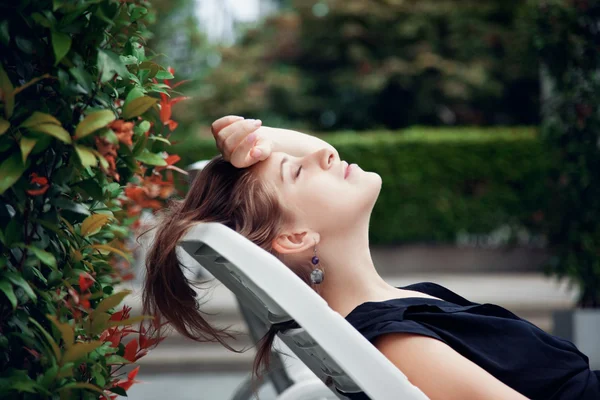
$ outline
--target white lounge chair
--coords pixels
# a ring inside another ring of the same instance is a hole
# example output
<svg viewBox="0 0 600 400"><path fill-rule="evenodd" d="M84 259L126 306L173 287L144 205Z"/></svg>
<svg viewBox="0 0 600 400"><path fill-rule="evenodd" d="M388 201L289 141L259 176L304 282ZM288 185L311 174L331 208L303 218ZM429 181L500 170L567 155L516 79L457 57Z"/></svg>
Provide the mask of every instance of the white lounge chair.
<svg viewBox="0 0 600 400"><path fill-rule="evenodd" d="M250 313L256 317L248 320L259 323L258 327L251 327L251 333L267 329L271 324L294 321L301 327L278 333L279 338L314 374L299 372L292 374L292 380L280 375L273 383L280 386L278 400L307 400L345 398L334 389L347 393L365 392L372 400L422 400L427 398L419 389L412 385L401 371L395 366L340 315L329 307L326 302L274 256L257 246L235 231L219 223L200 223L194 225L180 241L179 246L236 295L244 313ZM294 369L289 364L290 360L285 357L286 370ZM331 386L325 385L326 380Z"/></svg>

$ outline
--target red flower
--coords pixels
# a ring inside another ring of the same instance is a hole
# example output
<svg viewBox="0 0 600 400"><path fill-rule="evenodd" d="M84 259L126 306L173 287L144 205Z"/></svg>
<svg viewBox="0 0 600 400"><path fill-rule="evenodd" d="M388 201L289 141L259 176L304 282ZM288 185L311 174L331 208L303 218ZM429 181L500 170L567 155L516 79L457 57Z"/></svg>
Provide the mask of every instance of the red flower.
<svg viewBox="0 0 600 400"><path fill-rule="evenodd" d="M181 159L178 155L172 154L167 156L165 160L167 164L167 166L159 166L155 167L155 172L159 172L166 169L174 170L188 176L188 172L179 168L174 165L175 164L181 160Z"/></svg>
<svg viewBox="0 0 600 400"><path fill-rule="evenodd" d="M36 189L31 189L26 191L29 195L34 196L41 195L45 193L49 188L48 179L45 177L39 177L37 173L33 172L30 176L30 183L36 186Z"/></svg>
<svg viewBox="0 0 600 400"><path fill-rule="evenodd" d="M170 98L167 94L161 93L160 112L160 118L164 125L168 125L170 130L171 131L175 130L178 124L171 119L172 113L172 106L183 100L189 99L189 97L183 96L178 97L174 98ZM163 82L172 89L173 89L187 81L181 81L171 86L167 79ZM173 68L169 66L168 70L172 75L175 72Z"/></svg>
<svg viewBox="0 0 600 400"><path fill-rule="evenodd" d="M104 173L112 177L119 182L120 177L116 170L116 165L117 153L118 145L112 144L105 139L96 135L95 140L96 147L102 156L105 158L109 165L108 169L103 169Z"/></svg>
<svg viewBox="0 0 600 400"><path fill-rule="evenodd" d="M79 277L79 281L80 291L83 291L82 292L87 290L92 286L95 281L89 274L85 273L80 273Z"/></svg>
<svg viewBox="0 0 600 400"><path fill-rule="evenodd" d="M131 146L133 145L132 141L134 122L126 122L121 119L113 122L109 125L109 128L112 129L121 143Z"/></svg>

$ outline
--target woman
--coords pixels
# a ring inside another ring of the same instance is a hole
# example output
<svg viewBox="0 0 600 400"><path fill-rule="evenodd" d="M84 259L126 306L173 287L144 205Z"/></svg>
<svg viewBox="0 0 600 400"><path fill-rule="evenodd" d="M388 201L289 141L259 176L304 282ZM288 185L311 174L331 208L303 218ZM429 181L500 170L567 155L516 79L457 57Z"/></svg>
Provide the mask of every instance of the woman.
<svg viewBox="0 0 600 400"><path fill-rule="evenodd" d="M222 154L211 161L197 177L185 199L172 205L162 220L146 262L148 270L145 285L144 312L167 320L183 335L198 341L215 340L232 350L225 341L229 333L209 326L200 313L194 291L182 273L175 251L177 241L193 223L200 221L217 221L234 229L262 248L273 253L325 299L331 308L343 316L403 372L409 380L433 400L505 399L600 399L600 373L591 371L586 357L569 342L552 336L497 305L473 303L436 284L421 283L399 288L392 287L378 275L370 255L368 233L370 215L382 185L380 176L340 160L336 149L320 139L293 131L262 127L260 121L229 116L217 120L212 126L217 145ZM265 360L278 327L274 327L265 338L257 356L258 365Z"/></svg>

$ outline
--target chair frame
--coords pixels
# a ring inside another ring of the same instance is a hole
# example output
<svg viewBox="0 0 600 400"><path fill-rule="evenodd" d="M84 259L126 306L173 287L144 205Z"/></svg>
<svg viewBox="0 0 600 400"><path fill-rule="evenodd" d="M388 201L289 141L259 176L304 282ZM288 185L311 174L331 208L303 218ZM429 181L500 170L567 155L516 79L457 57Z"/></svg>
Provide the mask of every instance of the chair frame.
<svg viewBox="0 0 600 400"><path fill-rule="evenodd" d="M193 225L179 242L180 247L234 293L243 307L243 313L251 312L263 329L274 323L295 321L301 328L281 332L278 336L287 347L323 381L329 376L336 387L329 387L334 394L342 398L335 388L343 393L364 392L373 400L422 400L427 398L420 390L409 382L406 376L340 315L329 307L326 302L279 260L271 254L260 248L235 231L221 224L212 222L200 222ZM274 374L269 377L280 394L278 400L306 399L322 396L324 384L310 380L289 385L290 379L282 374ZM250 330L252 335L258 333L261 328L257 323ZM249 318L251 325L254 318Z"/></svg>

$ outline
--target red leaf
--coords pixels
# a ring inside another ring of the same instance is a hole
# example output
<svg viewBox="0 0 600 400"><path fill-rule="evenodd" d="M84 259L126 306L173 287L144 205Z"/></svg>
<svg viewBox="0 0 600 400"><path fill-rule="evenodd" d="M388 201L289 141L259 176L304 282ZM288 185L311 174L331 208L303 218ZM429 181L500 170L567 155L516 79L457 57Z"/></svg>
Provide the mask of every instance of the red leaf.
<svg viewBox="0 0 600 400"><path fill-rule="evenodd" d="M135 356L138 348L138 344L137 339L133 339L126 345L125 349L124 358L131 362L135 362Z"/></svg>
<svg viewBox="0 0 600 400"><path fill-rule="evenodd" d="M80 273L79 277L79 281L80 291L83 291L82 292L87 290L93 285L94 281L94 280L89 274L85 273Z"/></svg>
<svg viewBox="0 0 600 400"><path fill-rule="evenodd" d="M135 359L136 361L148 354L148 350L147 349L143 349L145 350L142 350L137 354Z"/></svg>
<svg viewBox="0 0 600 400"><path fill-rule="evenodd" d="M49 186L50 185L46 185L38 189L35 189L27 190L26 193L32 196L42 195L43 194L48 190Z"/></svg>
<svg viewBox="0 0 600 400"><path fill-rule="evenodd" d="M123 319L122 317L123 315L123 310L117 312L113 314L112 314L109 320L112 321L119 321Z"/></svg>
<svg viewBox="0 0 600 400"><path fill-rule="evenodd" d="M91 305L88 299L87 298L83 298L82 300L81 298L81 304L84 308L88 309L92 306Z"/></svg>
<svg viewBox="0 0 600 400"><path fill-rule="evenodd" d="M134 380L139 372L140 366L137 366L137 367L128 373L128 380Z"/></svg>
<svg viewBox="0 0 600 400"><path fill-rule="evenodd" d="M177 97L170 100L170 104L173 105L177 104L178 102L190 99L190 97L184 96L179 96L181 97Z"/></svg>
<svg viewBox="0 0 600 400"><path fill-rule="evenodd" d="M30 178L30 183L35 184L41 185L45 185L48 184L48 181L46 177L39 177L37 173L33 172L35 173L31 173Z"/></svg>

